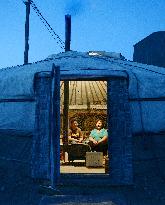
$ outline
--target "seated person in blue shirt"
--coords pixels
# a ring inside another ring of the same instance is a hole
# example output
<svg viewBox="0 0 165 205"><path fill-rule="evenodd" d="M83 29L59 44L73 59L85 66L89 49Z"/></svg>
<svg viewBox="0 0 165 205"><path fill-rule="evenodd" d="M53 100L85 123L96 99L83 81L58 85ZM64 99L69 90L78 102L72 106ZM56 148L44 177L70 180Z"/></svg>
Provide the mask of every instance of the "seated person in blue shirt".
<svg viewBox="0 0 165 205"><path fill-rule="evenodd" d="M89 138L89 144L91 147L92 151L103 152L104 157L106 154L107 156L108 144L108 134L107 130L103 128L103 124L102 120L97 120L96 123L96 128L91 131Z"/></svg>

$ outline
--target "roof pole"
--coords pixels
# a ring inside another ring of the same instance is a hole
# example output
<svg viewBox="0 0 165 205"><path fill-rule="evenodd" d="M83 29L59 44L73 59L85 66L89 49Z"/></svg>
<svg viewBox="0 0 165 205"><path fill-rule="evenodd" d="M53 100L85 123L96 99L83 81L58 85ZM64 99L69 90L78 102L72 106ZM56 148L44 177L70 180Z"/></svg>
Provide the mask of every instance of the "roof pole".
<svg viewBox="0 0 165 205"><path fill-rule="evenodd" d="M64 99L63 116L63 142L64 144L68 144L68 118L69 102L69 81L64 81ZM71 32L71 15L65 15L65 52L70 51Z"/></svg>
<svg viewBox="0 0 165 205"><path fill-rule="evenodd" d="M24 1L24 2L26 6L26 14L25 29L25 44L24 59L24 64L28 64L28 57L29 45L28 40L29 42L29 21L30 11L30 7L31 1L29 0L28 0Z"/></svg>

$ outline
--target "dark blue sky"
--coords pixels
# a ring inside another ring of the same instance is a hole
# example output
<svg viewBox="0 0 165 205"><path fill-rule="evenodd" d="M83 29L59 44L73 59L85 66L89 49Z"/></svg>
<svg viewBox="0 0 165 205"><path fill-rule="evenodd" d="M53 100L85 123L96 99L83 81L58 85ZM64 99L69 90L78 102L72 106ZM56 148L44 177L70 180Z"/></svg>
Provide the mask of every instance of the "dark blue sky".
<svg viewBox="0 0 165 205"><path fill-rule="evenodd" d="M132 60L133 52L133 45L145 37L154 32L157 31L165 30L165 0L47 0L34 0L34 1L44 16L53 28L62 39L65 40L65 14L70 13L72 16L72 36L71 49L79 51L100 50L116 52L122 53L128 60ZM25 6L21 0L0 0L0 26L1 30L0 35L0 43L1 47L0 52L0 68L14 65L23 64L24 52L24 34L25 12ZM58 53L63 51L45 28L31 7L30 22L30 39L29 62L41 60L47 57L48 55Z"/></svg>

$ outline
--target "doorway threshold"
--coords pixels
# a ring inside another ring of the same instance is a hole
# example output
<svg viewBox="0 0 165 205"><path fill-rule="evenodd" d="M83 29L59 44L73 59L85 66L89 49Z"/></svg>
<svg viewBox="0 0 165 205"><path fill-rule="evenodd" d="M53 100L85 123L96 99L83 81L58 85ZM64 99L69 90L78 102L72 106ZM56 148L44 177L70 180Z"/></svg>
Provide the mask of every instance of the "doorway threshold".
<svg viewBox="0 0 165 205"><path fill-rule="evenodd" d="M68 186L100 186L105 186L107 184L112 184L109 174L105 174L99 173L100 174L94 173L95 174L87 173L82 173L84 174L76 173L61 173L60 176L59 184L61 185Z"/></svg>

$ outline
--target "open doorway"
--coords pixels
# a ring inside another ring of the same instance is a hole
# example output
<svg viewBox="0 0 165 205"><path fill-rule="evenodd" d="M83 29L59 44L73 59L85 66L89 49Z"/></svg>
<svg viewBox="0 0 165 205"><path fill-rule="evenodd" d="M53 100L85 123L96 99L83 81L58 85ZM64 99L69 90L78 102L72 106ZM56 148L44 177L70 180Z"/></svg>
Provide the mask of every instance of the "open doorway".
<svg viewBox="0 0 165 205"><path fill-rule="evenodd" d="M36 74L35 79L36 90L35 91L36 105L35 128L33 139L32 160L32 177L35 179L51 180L52 184L57 184L60 182L67 183L66 179L68 174L60 174L60 101L60 76L57 68L57 71L52 79L52 72L41 72ZM133 184L133 166L132 154L133 150L132 135L131 118L130 105L128 91L128 78L121 76L110 77L105 78L107 86L107 101L105 105L107 104L108 138L108 154L110 159L109 161L110 167L108 171L108 175L98 175L101 183L103 178L110 184ZM77 175L78 180L83 179L85 184L88 184L88 179L87 175ZM103 76L97 77L91 76L87 79L98 80L103 79ZM75 176L70 174L69 177L77 183ZM91 174L88 176L94 181L91 183L95 183L95 174L91 178ZM86 108L92 108L91 104L87 103ZM61 103L61 115L63 114L62 105ZM95 108L91 111L100 111ZM74 76L74 79L81 79ZM67 78L61 78L66 80ZM61 83L61 89L62 87L62 81Z"/></svg>
<svg viewBox="0 0 165 205"><path fill-rule="evenodd" d="M96 130L96 124L97 120L102 120L102 130L104 129L106 133L107 131L107 81L84 81L69 81L69 85L68 118L68 133L67 139L64 144L63 131L64 107L64 81L61 81L60 95L61 99L60 105L61 117L61 123L60 146L60 173L80 173L95 174L99 173L104 174L108 172L108 141L106 141L107 149L106 153L101 151L96 151L95 153L95 148L91 147L90 140L92 130ZM70 140L70 136L71 122L74 121L77 123L77 127L80 132L81 142L75 142L74 140ZM96 136L91 136L95 139Z"/></svg>

